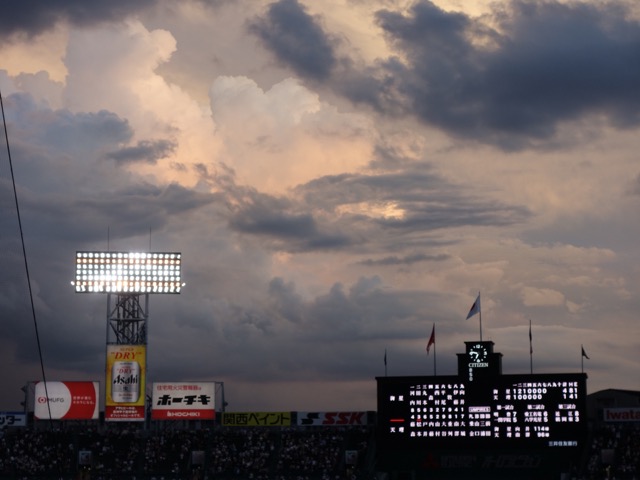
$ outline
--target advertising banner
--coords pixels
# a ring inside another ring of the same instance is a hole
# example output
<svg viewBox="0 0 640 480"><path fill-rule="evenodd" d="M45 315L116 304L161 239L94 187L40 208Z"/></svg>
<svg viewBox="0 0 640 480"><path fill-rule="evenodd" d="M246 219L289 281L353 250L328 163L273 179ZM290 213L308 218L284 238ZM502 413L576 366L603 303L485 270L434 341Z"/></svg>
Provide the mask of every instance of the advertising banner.
<svg viewBox="0 0 640 480"><path fill-rule="evenodd" d="M368 421L367 412L363 411L343 411L341 412L299 412L297 416L297 424L300 426L366 426Z"/></svg>
<svg viewBox="0 0 640 480"><path fill-rule="evenodd" d="M193 382L159 383L155 382L153 386L152 401L152 419L165 420L215 420L215 382Z"/></svg>
<svg viewBox="0 0 640 480"><path fill-rule="evenodd" d="M238 412L234 413L223 413L222 425L227 426L236 426L240 427L261 426L287 427L292 425L292 412Z"/></svg>
<svg viewBox="0 0 640 480"><path fill-rule="evenodd" d="M105 421L144 421L145 417L146 377L146 345L107 345L106 378Z"/></svg>
<svg viewBox="0 0 640 480"><path fill-rule="evenodd" d="M21 412L0 412L0 430L6 427L26 427L27 423L26 414Z"/></svg>
<svg viewBox="0 0 640 480"><path fill-rule="evenodd" d="M640 408L636 407L630 407L626 408L605 408L603 411L603 418L605 422L640 422Z"/></svg>
<svg viewBox="0 0 640 480"><path fill-rule="evenodd" d="M99 382L59 382L45 382L39 382L35 383L34 419L71 420L87 420L98 419L99 413Z"/></svg>

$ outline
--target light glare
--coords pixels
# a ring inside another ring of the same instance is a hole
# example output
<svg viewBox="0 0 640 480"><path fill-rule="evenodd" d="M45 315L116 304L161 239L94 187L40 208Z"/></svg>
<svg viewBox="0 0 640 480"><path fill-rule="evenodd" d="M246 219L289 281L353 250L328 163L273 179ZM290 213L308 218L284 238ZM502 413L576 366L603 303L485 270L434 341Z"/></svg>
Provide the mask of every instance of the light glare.
<svg viewBox="0 0 640 480"><path fill-rule="evenodd" d="M181 253L149 252L76 252L76 278L74 284L76 293L132 293L136 294L157 293L179 293L183 284L181 280Z"/></svg>

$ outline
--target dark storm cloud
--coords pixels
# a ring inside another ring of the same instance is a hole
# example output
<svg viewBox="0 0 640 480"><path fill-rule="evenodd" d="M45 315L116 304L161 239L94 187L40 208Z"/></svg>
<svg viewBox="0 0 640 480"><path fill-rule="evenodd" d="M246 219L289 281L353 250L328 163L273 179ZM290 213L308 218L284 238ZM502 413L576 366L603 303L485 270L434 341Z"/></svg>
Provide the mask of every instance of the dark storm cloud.
<svg viewBox="0 0 640 480"><path fill-rule="evenodd" d="M382 226L388 228L394 228L411 230L422 229L428 230L459 227L464 225L481 226L506 226L522 222L530 216L529 210L524 207L516 207L499 204L486 203L482 205L477 205L472 201L462 202L458 205L439 205L428 202L414 202L410 205L405 203L400 206L408 206L409 213L402 218L387 218L376 221Z"/></svg>
<svg viewBox="0 0 640 480"><path fill-rule="evenodd" d="M159 159L165 158L174 152L176 148L176 143L168 140L156 140L154 141L139 141L136 146L122 148L116 151L107 154L108 158L115 160L118 165L122 165L132 163L141 163L156 164Z"/></svg>
<svg viewBox="0 0 640 480"><path fill-rule="evenodd" d="M333 41L323 30L319 20L308 14L303 6L296 0L281 0L270 5L265 18L258 19L249 26L250 31L259 37L265 46L282 62L290 66L299 76L322 80L327 78L336 62Z"/></svg>
<svg viewBox="0 0 640 480"><path fill-rule="evenodd" d="M379 266L410 265L421 262L443 261L449 259L451 255L442 254L432 255L418 253L404 256L398 256L394 255L378 259L368 259L357 263L367 266Z"/></svg>
<svg viewBox="0 0 640 480"><path fill-rule="evenodd" d="M298 188L308 203L318 202L326 207L358 203L365 201L373 203L393 204L396 210L401 210L405 213L400 217L391 217L372 220L382 227L427 230L473 225L480 226L502 226L524 221L532 215L526 207L508 205L479 198L470 195L439 177L426 172L408 170L400 173L369 175L346 174L338 176L328 176L315 180L304 186Z"/></svg>
<svg viewBox="0 0 640 480"><path fill-rule="evenodd" d="M229 216L229 225L231 229L245 234L255 235L271 239L276 248L284 248L285 244L288 250L297 251L334 249L348 246L351 241L348 236L338 231L333 231L329 228L319 226L312 213L284 198L278 198L248 190L241 197L237 198Z"/></svg>
<svg viewBox="0 0 640 480"><path fill-rule="evenodd" d="M424 318L428 317L433 319L446 318L451 315L447 307L432 308L434 301L442 296L424 291L394 288L386 284L381 277L375 275L360 278L349 287L337 281L326 294L320 295L305 304L305 319L307 326L301 338L316 342L320 339L327 341L368 340L414 339L424 335Z"/></svg>
<svg viewBox="0 0 640 480"><path fill-rule="evenodd" d="M599 5L583 3L562 4L554 1L529 2L513 1L503 10L494 10L493 17L499 27L492 31L478 20L459 13L445 12L427 0L414 5L408 15L386 10L377 13L377 19L390 41L409 61L405 64L394 61L386 62L383 71L394 73L393 82L381 86L381 92L391 92L404 100L404 108L426 122L458 136L500 145L504 148L521 148L541 140L550 140L561 122L575 120L587 114L604 115L615 125L621 127L637 125L640 120L640 93L636 87L640 82L640 26L621 5Z"/></svg>
<svg viewBox="0 0 640 480"><path fill-rule="evenodd" d="M438 244L435 234L438 230L468 226L504 226L523 222L532 215L526 207L510 205L473 196L438 176L430 173L428 165L422 165L420 169L408 169L402 172L382 173L374 175L348 174L321 177L295 189L295 195L290 198L275 197L237 186L232 182L224 184L226 195L234 200L228 202L229 212L228 220L230 228L242 234L257 236L267 240L272 248L293 252L320 250L348 250L356 248L371 251L388 248L392 243L397 249L414 241L423 246ZM381 260L371 262L407 263L435 259L418 256ZM384 216L376 209L376 205L392 205L392 212ZM358 213L349 213L351 205L371 205L371 212L361 208ZM417 240L420 235L431 237ZM401 213L394 216L393 210ZM412 238L406 234L416 234Z"/></svg>
<svg viewBox="0 0 640 480"><path fill-rule="evenodd" d="M237 212L231 219L231 225L233 228L246 233L265 235L276 235L283 237L298 238L312 236L317 234L317 228L316 223L311 215L306 213L300 214L286 211L286 207L282 202L272 198L265 197L262 202L253 202Z"/></svg>
<svg viewBox="0 0 640 480"><path fill-rule="evenodd" d="M101 22L118 20L154 4L158 0L93 0L89 1L83 0L4 0L2 4L2 10L0 16L0 37L7 37L14 34L23 33L29 35L37 35L52 28L59 22L69 22L76 25L89 26Z"/></svg>
<svg viewBox="0 0 640 480"><path fill-rule="evenodd" d="M476 18L457 12L446 12L428 0L419 1L406 13L390 10L377 11L376 20L397 55L357 69L357 62L338 56L336 46L317 20L308 15L296 0L284 0L272 4L265 18L253 24L252 29L279 61L290 66L300 77L321 80L356 103L370 105L380 112L391 115L411 115L456 137L497 145L506 150L563 145L572 141L567 138L557 138L558 126L591 115L606 117L617 129L640 124L640 27L623 4L562 3L555 1L512 1L504 6L497 5L489 16Z"/></svg>
<svg viewBox="0 0 640 480"><path fill-rule="evenodd" d="M30 167L37 162L46 162L46 157L64 151L66 156L97 149L101 150L116 143L127 143L134 133L127 121L106 110L86 113L82 112L75 113L65 109L54 110L37 105L32 96L28 94L17 93L9 96L5 101L6 114L11 146L15 154L16 163L25 163Z"/></svg>
<svg viewBox="0 0 640 480"><path fill-rule="evenodd" d="M15 175L21 187L19 194L20 203L25 212L24 225L28 234L48 241L35 243L34 248L47 248L46 244L73 240L76 244L101 238L108 227L112 227L125 237L139 234L152 228L158 230L175 216L184 215L213 201L213 195L200 193L175 184L157 186L141 182L109 162L101 161L114 145L126 144L134 134L127 121L108 111L90 113L53 110L36 104L31 96L26 94L15 94L8 97L5 104ZM120 150L118 159L122 161L145 154L147 158L173 148L173 143L163 140L144 142L132 148ZM0 205L11 207L0 211L0 220L12 225L12 231L17 231L15 224L15 207L12 203L11 185L8 179L0 178ZM0 160L6 161L4 154L0 153Z"/></svg>
<svg viewBox="0 0 640 480"><path fill-rule="evenodd" d="M294 323L299 323L303 321L304 317L304 303L300 295L296 292L294 282L285 283L283 279L278 277L270 280L268 292L272 309L279 311L282 318Z"/></svg>
<svg viewBox="0 0 640 480"><path fill-rule="evenodd" d="M86 194L81 197L42 197L33 194L26 199L25 204L30 208L29 223L33 228L32 233L37 235L55 232L50 241L74 242L78 244L103 239L109 225L123 237L130 237L144 234L150 230L159 231L176 216L184 215L214 201L214 195L199 193L176 184L160 187L148 184L137 184L120 189L114 188L109 192L97 192L91 195Z"/></svg>
<svg viewBox="0 0 640 480"><path fill-rule="evenodd" d="M215 311L216 321L223 324L225 343L218 346L223 350L220 354L227 360L220 365L226 375L231 373L238 378L260 380L267 373L273 379L304 379L312 375L314 379L338 377L343 380L358 378L371 368L370 357L382 351L378 345L391 339L415 339L426 335L423 318L447 318L451 313L431 304L436 298L428 292L397 289L385 284L381 278L375 275L361 278L349 286L338 281L314 298L304 298L298 293L294 282L286 282L280 277L273 278L268 286L268 296L264 305L248 308L237 305L226 308L226 312ZM253 354L247 356L248 345Z"/></svg>

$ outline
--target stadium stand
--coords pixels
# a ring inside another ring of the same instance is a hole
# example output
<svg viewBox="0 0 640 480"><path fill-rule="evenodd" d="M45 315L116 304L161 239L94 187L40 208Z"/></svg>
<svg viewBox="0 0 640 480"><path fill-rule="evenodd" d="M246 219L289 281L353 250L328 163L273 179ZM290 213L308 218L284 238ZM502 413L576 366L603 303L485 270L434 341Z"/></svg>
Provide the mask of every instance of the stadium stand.
<svg viewBox="0 0 640 480"><path fill-rule="evenodd" d="M217 422L115 422L93 421L77 422L61 421L47 422L30 420L27 426L16 426L0 429L0 480L171 480L176 479L269 480L381 480L401 478L376 471L376 417L360 425L324 426L318 423L318 415L307 414L301 419L292 411L293 426L230 426ZM568 476L557 477L567 480L640 480L640 392L609 389L589 395L587 403L589 430L583 460ZM337 418L332 413L319 418L326 420ZM303 421L316 422L308 425L300 425Z"/></svg>
<svg viewBox="0 0 640 480"><path fill-rule="evenodd" d="M194 430L147 431L131 427L127 428L109 425L109 428L66 427L55 431L20 429L7 430L0 440L0 479L40 479L151 480L186 479L309 480L366 479L373 478L373 458L369 451L373 442L372 429L363 427L261 428L238 429L218 427ZM348 461L345 452L357 452L354 462Z"/></svg>
<svg viewBox="0 0 640 480"><path fill-rule="evenodd" d="M16 480L28 479L163 480L178 479L271 480L366 480L375 478L375 436L372 427L344 427L230 428L218 427L195 430L148 431L130 426L111 425L103 428L69 426L54 431L19 428L5 431L0 440L0 478ZM640 480L640 425L636 423L600 424L590 433L590 449L581 472L576 472L571 478L589 480ZM352 462L346 452L357 452Z"/></svg>

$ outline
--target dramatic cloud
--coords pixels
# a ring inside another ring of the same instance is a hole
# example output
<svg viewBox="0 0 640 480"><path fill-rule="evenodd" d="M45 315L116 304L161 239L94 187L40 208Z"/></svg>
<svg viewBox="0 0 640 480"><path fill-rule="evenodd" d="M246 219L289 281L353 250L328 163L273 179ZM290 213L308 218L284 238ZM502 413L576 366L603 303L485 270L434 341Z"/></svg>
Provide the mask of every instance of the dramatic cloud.
<svg viewBox="0 0 640 480"><path fill-rule="evenodd" d="M565 123L603 115L616 129L638 125L640 101L635 87L640 80L638 53L640 49L640 23L623 4L562 3L557 1L512 2L495 5L490 15L475 17L459 12L446 11L429 0L414 2L409 11L381 10L376 13L376 20L396 54L366 68L355 69L358 63L342 58L330 40L331 36L319 20L312 17L296 1L282 1L272 5L260 28L253 29L272 53L300 76L332 83L356 103L369 103L381 112L398 115L413 114L422 121L461 138L497 145L507 150L546 146L551 142L563 145L572 139L559 138L559 127ZM306 61L313 62L315 71L306 66Z"/></svg>
<svg viewBox="0 0 640 480"><path fill-rule="evenodd" d="M144 162L154 164L160 159L164 158L175 151L176 144L166 140L160 140L156 141L140 141L136 146L123 148L117 151L107 154L108 158L114 159L117 163L122 164L132 162Z"/></svg>
<svg viewBox="0 0 640 480"><path fill-rule="evenodd" d="M296 0L281 0L269 6L266 18L256 21L250 28L279 59L291 67L298 75L319 80L326 79L337 61L333 45L335 41L330 39L323 30L319 20L308 14L305 7Z"/></svg>
<svg viewBox="0 0 640 480"><path fill-rule="evenodd" d="M87 2L80 0L7 0L3 5L3 13L0 17L0 35L7 36L18 33L23 33L30 36L39 34L54 27L58 22L64 21L80 26L90 26L104 22L120 20L153 4L157 0L143 0L132 2L125 0L98 0Z"/></svg>
<svg viewBox="0 0 640 480"><path fill-rule="evenodd" d="M553 1L535 2L513 1L504 8L493 12L494 29L483 18L475 19L460 13L444 11L429 1L417 2L408 15L386 10L376 14L379 24L407 62L388 61L384 69L394 73L391 88L403 101L407 111L414 113L424 121L461 137L497 144L504 148L521 148L554 139L562 122L575 121L582 117L603 115L619 129L637 124L640 99L635 93L640 74L637 61L640 44L640 25L623 6L613 8L584 3L566 4Z"/></svg>
<svg viewBox="0 0 640 480"><path fill-rule="evenodd" d="M478 320L464 318L480 290L484 333L504 355L503 372L521 373L529 370L528 326L533 323L536 370L574 373L580 366L580 344L590 352L588 391L610 388L636 389L638 343L640 202L638 63L640 33L637 8L623 3L506 0L467 7L464 2L418 1L402 8L389 1L160 1L148 2L10 2L0 22L4 27L0 78L9 142L0 151L0 357L4 371L0 410L18 410L23 383L41 377L35 331L37 325L48 380L104 380L105 296L73 293L76 250L182 251L184 287L179 295L155 295L149 300L149 381L223 380L231 410L375 410L375 376L384 374L383 353L387 352L389 375L421 375L428 371L425 344L435 322L438 330L438 373L453 374L465 342L478 337Z"/></svg>

